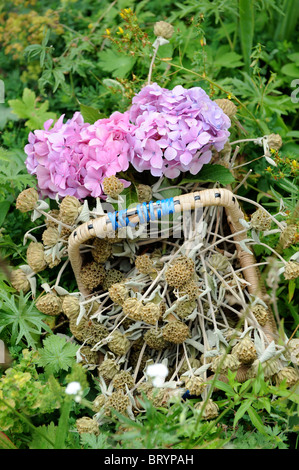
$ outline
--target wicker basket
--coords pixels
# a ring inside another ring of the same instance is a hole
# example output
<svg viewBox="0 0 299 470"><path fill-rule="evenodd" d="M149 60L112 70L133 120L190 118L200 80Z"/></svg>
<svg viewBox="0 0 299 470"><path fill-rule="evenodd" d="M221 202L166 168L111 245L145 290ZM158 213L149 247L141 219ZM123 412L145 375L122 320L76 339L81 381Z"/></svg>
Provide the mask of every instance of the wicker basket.
<svg viewBox="0 0 299 470"><path fill-rule="evenodd" d="M69 239L68 250L70 262L80 291L84 296L91 294L82 284L80 277L80 273L83 261L80 251L80 246L95 237L104 238L112 235L117 228L126 226L146 223L152 220L159 220L163 215L203 207L213 206L224 207L226 214L228 223L235 242L237 247L237 254L243 273L244 277L248 284L247 287L250 294L252 294L267 303L267 294L261 283L259 272L255 265L256 263L254 255L247 252L242 249L239 242L246 238L243 225L240 223L240 219L244 219L244 215L234 194L228 189L220 188L222 189L208 189L179 196L161 201L139 204L135 208L108 214L84 223L76 228L72 233ZM272 313L271 316L262 328L269 342L275 340L277 333L276 325Z"/></svg>

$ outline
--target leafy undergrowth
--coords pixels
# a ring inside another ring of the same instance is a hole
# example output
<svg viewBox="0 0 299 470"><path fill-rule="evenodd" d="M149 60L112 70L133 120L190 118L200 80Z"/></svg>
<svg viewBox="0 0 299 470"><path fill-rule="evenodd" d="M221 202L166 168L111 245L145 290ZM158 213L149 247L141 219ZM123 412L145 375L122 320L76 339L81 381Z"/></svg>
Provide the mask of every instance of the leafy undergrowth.
<svg viewBox="0 0 299 470"><path fill-rule="evenodd" d="M79 110L86 122L92 123L117 111L124 112L140 89L151 80L170 90L179 84L185 88L202 87L212 99L226 99L236 107L230 138L232 165L220 154L197 175L186 174L177 179L165 179L158 190L159 197L168 198L182 194L182 187L230 187L239 196L246 218L244 227L250 227L251 201L264 207L285 231L273 228L266 233L251 231L247 244L253 249L278 327L279 347L288 339L298 340L298 278L284 279L276 261L298 260L299 223L298 184L299 175L298 86L299 69L298 12L295 1L267 0L262 2L236 1L167 2L162 8L159 0L132 1L129 6L122 1L101 1L96 9L92 0L76 1L53 0L49 9L40 0L23 2L11 0L0 9L0 240L1 260L0 283L0 348L5 343L5 364L0 366L0 449L39 449L294 449L298 447L298 385L290 386L286 379L278 384L265 376L261 366L257 376L238 383L235 372L228 371L226 382L216 376L212 383L214 415L208 419L204 412L209 405L209 394L204 395L204 408L198 408L199 397L173 397L169 407L157 406L144 395L140 397L141 411L129 417L112 410L110 419L99 427L94 424L94 401L105 387L94 371L81 366L79 345L72 341L67 319L60 316L58 324L52 316L42 314L35 305L44 285L52 289L61 267L33 274L24 268L31 290L28 294L18 293L8 281L8 265L14 268L26 265L27 243L41 233L40 220L34 221L16 209L16 200L21 191L36 184L36 179L26 171L24 150L30 131L43 128L44 122L64 114L68 118ZM154 23L163 19L174 26L174 35L159 47L149 76L149 68L153 55ZM130 203L137 203L136 183L157 184L150 174L143 179L135 172L136 181L124 193ZM275 149L265 149L262 137L279 135L283 144ZM74 292L78 286L71 273L62 286L68 292ZM77 394L66 394L68 385L79 384ZM85 429L79 432L77 422L83 418ZM298 366L298 353L292 359ZM6 98L2 99L3 84Z"/></svg>

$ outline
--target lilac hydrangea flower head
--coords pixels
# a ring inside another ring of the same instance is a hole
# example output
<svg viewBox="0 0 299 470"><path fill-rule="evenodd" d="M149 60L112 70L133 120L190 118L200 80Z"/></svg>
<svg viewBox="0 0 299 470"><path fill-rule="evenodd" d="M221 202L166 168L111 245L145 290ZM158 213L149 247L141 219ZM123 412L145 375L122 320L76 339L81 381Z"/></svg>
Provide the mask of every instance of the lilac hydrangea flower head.
<svg viewBox="0 0 299 470"><path fill-rule="evenodd" d="M211 161L213 147L218 151L222 150L230 134L228 130L231 124L230 120L217 104L211 100L204 90L199 87L186 89L179 85L172 90L164 89L155 83L144 87L133 99L130 111L130 119L136 126L135 130L127 137L131 147L130 162L139 171L149 170L155 176L165 176L171 178L175 178L182 172L188 171L192 174L197 174L205 163Z"/></svg>
<svg viewBox="0 0 299 470"><path fill-rule="evenodd" d="M85 123L81 114L77 111L72 118L63 123L64 115L59 118L52 128L53 120L46 121L43 130L37 130L29 134L29 143L24 147L27 155L26 164L28 172L37 176L38 186L42 195L53 198L57 195L61 197L72 195L80 199L90 196L97 197L102 195L102 182L105 177L113 175L121 171L126 171L129 165L128 157L129 147L126 136L130 132L135 128L129 121L129 114L114 113L107 119L100 119L92 125ZM130 183L123 181L125 188Z"/></svg>

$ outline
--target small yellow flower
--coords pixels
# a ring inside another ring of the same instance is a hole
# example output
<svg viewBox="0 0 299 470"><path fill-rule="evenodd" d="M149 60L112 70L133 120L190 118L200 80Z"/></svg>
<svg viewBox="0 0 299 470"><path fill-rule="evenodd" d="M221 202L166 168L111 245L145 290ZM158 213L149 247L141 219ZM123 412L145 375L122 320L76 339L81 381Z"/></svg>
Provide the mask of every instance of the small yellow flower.
<svg viewBox="0 0 299 470"><path fill-rule="evenodd" d="M227 96L227 99L229 99L229 101L232 97L231 93L230 95L229 93Z"/></svg>
<svg viewBox="0 0 299 470"><path fill-rule="evenodd" d="M111 35L111 33L110 29L106 29L106 33L107 35Z"/></svg>
<svg viewBox="0 0 299 470"><path fill-rule="evenodd" d="M297 161L295 160L292 161L292 166L296 169L299 165Z"/></svg>
<svg viewBox="0 0 299 470"><path fill-rule="evenodd" d="M119 26L119 27L118 30L119 28L118 34L124 34L124 30Z"/></svg>

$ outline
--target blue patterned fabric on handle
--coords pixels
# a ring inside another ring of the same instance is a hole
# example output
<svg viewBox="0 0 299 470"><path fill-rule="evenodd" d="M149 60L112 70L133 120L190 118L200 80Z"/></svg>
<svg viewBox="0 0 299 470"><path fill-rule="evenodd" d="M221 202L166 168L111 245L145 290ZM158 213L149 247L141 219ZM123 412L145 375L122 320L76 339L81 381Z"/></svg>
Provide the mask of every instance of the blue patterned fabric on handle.
<svg viewBox="0 0 299 470"><path fill-rule="evenodd" d="M167 199L153 202L138 204L136 208L136 212L139 218L139 222L142 224L152 221L161 219L162 215L174 214L174 202L172 197ZM127 209L119 211L111 212L107 214L110 222L114 231L120 227L130 226L134 227L138 222L130 222L128 215L128 210Z"/></svg>

